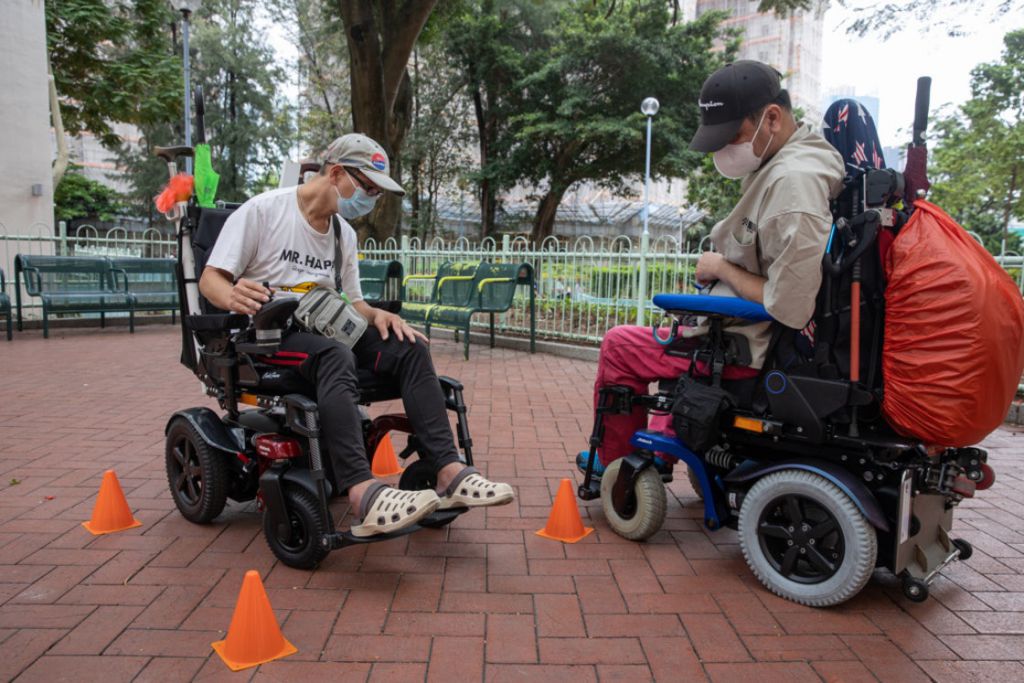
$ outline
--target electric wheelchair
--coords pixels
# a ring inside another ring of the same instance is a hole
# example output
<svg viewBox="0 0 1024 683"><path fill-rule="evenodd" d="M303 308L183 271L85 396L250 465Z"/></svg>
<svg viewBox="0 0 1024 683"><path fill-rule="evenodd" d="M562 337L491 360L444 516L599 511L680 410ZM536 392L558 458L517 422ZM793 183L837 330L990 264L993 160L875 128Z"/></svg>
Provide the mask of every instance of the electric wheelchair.
<svg viewBox="0 0 1024 683"><path fill-rule="evenodd" d="M980 448L939 448L901 437L887 424L880 407L882 385L881 358L884 312L884 283L880 247L906 220L900 210L904 178L893 170L869 170L848 185L832 207L836 220L823 261L823 276L813 321L814 339L775 323L765 365L756 378L730 382L721 379L725 366L750 363L746 338L728 331L726 320L773 321L762 305L727 297L661 294L652 300L673 319L667 340L656 324L651 332L669 353L690 356L698 381L731 391L732 397L712 422L710 444L693 451L678 437L650 430L636 431L630 442L635 451L603 468L595 461L605 415L629 412L638 406L657 414L670 415L677 397L672 382L662 383L653 395L637 395L628 387L610 386L600 389L589 452L580 456L584 479L577 492L584 501L600 498L607 521L618 534L637 541L647 539L661 527L666 513L665 481L671 481L673 464L682 462L703 505L706 529L734 528L749 568L768 589L785 598L811 606L834 606L858 594L878 565L901 577L904 596L916 602L927 599L929 584L946 564L972 555L969 542L949 537L956 504L994 483L994 473ZM710 332L696 341L677 336L680 325L692 324L698 315L708 321Z"/></svg>
<svg viewBox="0 0 1024 683"><path fill-rule="evenodd" d="M180 201L169 218L177 222L177 275L181 315L182 349L181 362L199 378L207 395L214 397L224 412L221 416L206 406L177 410L166 425L166 467L170 491L180 513L191 522L208 524L222 512L228 499L241 502L257 499L267 543L275 556L288 566L306 569L315 567L331 550L354 544L386 540L425 528L447 525L467 508L437 511L415 524L393 533L361 538L337 529L327 502L335 494L331 461L321 441L315 389L296 370L301 361L278 347L298 303L297 299L273 299L252 316L226 313L215 308L198 293L198 278L228 216L237 206L211 209ZM372 403L401 397L397 384L360 371L359 385L363 432L351 436L363 440L369 458L389 431L409 433L408 444L398 455L404 461L421 448L405 414L386 414L370 420L365 407ZM473 464L462 384L451 378L439 377L447 409L455 413L458 445L465 465ZM405 469L398 486L406 491L434 487L436 475L424 460L415 460ZM173 178L177 159L194 155L191 147L156 148L155 153L167 162ZM386 302L382 306L394 311L399 302Z"/></svg>

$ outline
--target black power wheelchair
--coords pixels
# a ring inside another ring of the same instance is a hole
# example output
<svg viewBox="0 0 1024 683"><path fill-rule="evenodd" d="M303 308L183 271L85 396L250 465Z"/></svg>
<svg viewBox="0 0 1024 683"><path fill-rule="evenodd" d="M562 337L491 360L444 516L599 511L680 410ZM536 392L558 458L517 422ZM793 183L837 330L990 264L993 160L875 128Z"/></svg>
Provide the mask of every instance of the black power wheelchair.
<svg viewBox="0 0 1024 683"><path fill-rule="evenodd" d="M335 495L331 462L322 444L315 390L294 368L301 362L278 348L298 303L297 298L271 300L252 316L231 314L216 309L198 293L198 278L228 216L238 206L209 209L182 201L168 217L177 222L177 276L180 304L182 340L181 362L200 379L207 395L215 398L224 412L222 417L206 406L177 410L166 425L166 467L170 491L180 513L191 522L206 524L222 513L228 499L242 502L256 499L263 512L263 528L270 550L288 567L312 569L333 549L390 539L428 527L443 527L467 509L438 510L418 523L393 533L361 538L337 529L327 502ZM363 432L351 436L363 440L369 458L390 431L409 433L408 443L398 456L404 460L418 453L419 443L405 414L386 414L370 420L365 407L372 403L400 398L398 385L360 372L359 385ZM455 413L457 441L466 465L473 464L462 384L443 375L440 380L447 409ZM409 491L434 487L436 475L424 460L415 460L404 470L398 486ZM166 161L173 178L177 159L194 155L191 147L156 148L155 154ZM398 301L382 304L397 313Z"/></svg>
<svg viewBox="0 0 1024 683"><path fill-rule="evenodd" d="M662 525L666 510L665 481L672 481L668 464L685 463L694 489L703 500L706 529L728 527L738 530L740 547L751 570L768 589L785 598L810 606L834 606L858 594L878 565L901 577L904 596L916 602L927 599L929 583L948 562L971 557L970 543L949 537L956 504L995 482L985 451L978 448L935 448L901 437L888 425L881 411L881 356L884 314L884 279L877 241L884 231L896 232L907 217L898 210L904 191L902 175L888 169L867 171L843 191L833 207L835 222L823 262L823 278L816 305L813 347L800 332L775 324L762 305L726 297L662 294L653 303L674 318L668 340L655 324L652 334L672 353L691 357L707 386L729 389L733 400L717 413L703 448L690 449L680 438L649 430L636 431L630 442L636 450L597 473L595 463L605 415L631 412L636 406L665 415L673 413L674 382L662 383L653 395L636 395L629 387L609 386L600 390L588 457L581 463L585 476L577 494L584 500L600 498L607 521L617 533L633 540L649 539ZM765 367L754 380L722 381L724 367L750 363L748 340L726 328L725 321L770 322L773 333ZM681 324L694 324L696 315L708 319L710 332L696 341L676 336Z"/></svg>

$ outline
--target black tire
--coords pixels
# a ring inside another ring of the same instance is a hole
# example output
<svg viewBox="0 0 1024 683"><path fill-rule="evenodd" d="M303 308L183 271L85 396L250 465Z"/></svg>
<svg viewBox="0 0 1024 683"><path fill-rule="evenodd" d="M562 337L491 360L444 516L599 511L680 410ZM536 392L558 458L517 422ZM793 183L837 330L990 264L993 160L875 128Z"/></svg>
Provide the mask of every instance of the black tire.
<svg viewBox="0 0 1024 683"><path fill-rule="evenodd" d="M968 560L973 554L973 547L969 542L964 539L957 538L952 540L952 543L958 551L958 559L962 561Z"/></svg>
<svg viewBox="0 0 1024 683"><path fill-rule="evenodd" d="M738 521L738 532L741 549L752 571L768 589L780 596L801 604L820 607L840 604L856 595L868 581L876 565L877 551L876 532L849 497L824 477L801 470L785 470L764 476L753 485L743 500Z"/></svg>
<svg viewBox="0 0 1024 683"><path fill-rule="evenodd" d="M613 488L621 467L622 459L617 459L607 467L601 479L601 496L602 506L605 516L613 530L619 535L630 540L643 541L656 533L661 527L665 518L667 506L667 498L664 484L660 475L653 465L643 470L635 483L634 490L636 501L635 509L628 513L621 512L615 509L613 498Z"/></svg>
<svg viewBox="0 0 1024 683"><path fill-rule="evenodd" d="M929 595L929 587L924 581L906 574L902 580L902 591L905 597L910 601L919 603L926 601Z"/></svg>
<svg viewBox="0 0 1024 683"><path fill-rule="evenodd" d="M265 538L273 554L282 562L289 567L308 570L316 567L331 549L321 543L322 537L330 531L330 525L316 496L299 487L287 486L284 491L284 497L291 530L290 538L281 538L267 511L263 514L263 526Z"/></svg>
<svg viewBox="0 0 1024 683"><path fill-rule="evenodd" d="M229 473L224 454L208 445L196 429L185 418L177 417L172 423L167 433L165 451L165 463L169 488L173 499L182 516L193 523L208 524L221 513L226 505Z"/></svg>
<svg viewBox="0 0 1024 683"><path fill-rule="evenodd" d="M692 469L687 466L687 477L689 482L694 490L697 497L702 501L704 498L700 482Z"/></svg>
<svg viewBox="0 0 1024 683"><path fill-rule="evenodd" d="M399 489L412 491L436 488L437 480L436 473L430 465L424 461L418 459L406 467L399 480ZM418 522L419 526L430 528L441 528L451 523L456 518L453 516L445 516L435 520L435 515L429 515Z"/></svg>

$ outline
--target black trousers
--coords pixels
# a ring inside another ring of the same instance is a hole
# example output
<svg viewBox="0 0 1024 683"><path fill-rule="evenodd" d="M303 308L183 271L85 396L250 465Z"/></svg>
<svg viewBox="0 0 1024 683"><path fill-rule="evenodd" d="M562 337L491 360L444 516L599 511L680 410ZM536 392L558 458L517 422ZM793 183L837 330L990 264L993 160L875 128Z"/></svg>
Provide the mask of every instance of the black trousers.
<svg viewBox="0 0 1024 683"><path fill-rule="evenodd" d="M444 396L426 344L418 340L413 344L398 340L392 332L386 341L382 339L377 329L370 325L352 350L331 338L298 331L286 335L280 347L282 351L303 353L307 356L298 367L300 374L315 387L321 425L321 445L326 448L332 464L335 490L342 494L352 486L372 478L369 459L366 453L357 401L359 396L357 370L369 371L384 378L397 380L406 413L422 447L421 457L437 469L460 460L446 412Z"/></svg>

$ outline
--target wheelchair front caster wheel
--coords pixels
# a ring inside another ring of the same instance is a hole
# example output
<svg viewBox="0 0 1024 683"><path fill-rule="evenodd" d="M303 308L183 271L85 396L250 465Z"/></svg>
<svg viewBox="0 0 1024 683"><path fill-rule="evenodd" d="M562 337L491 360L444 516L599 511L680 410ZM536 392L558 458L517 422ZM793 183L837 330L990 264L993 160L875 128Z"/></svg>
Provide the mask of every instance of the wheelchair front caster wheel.
<svg viewBox="0 0 1024 683"><path fill-rule="evenodd" d="M605 516L613 530L619 535L630 540L646 540L660 529L664 521L667 507L665 486L658 471L652 466L642 470L636 480L629 502L621 506L616 505L613 489L621 468L622 460L618 459L608 466L601 478L601 496L602 506Z"/></svg>
<svg viewBox="0 0 1024 683"><path fill-rule="evenodd" d="M687 479L699 500L703 500L703 493L700 481L697 476L691 468L687 467Z"/></svg>
<svg viewBox="0 0 1024 683"><path fill-rule="evenodd" d="M739 514L738 532L741 549L750 568L765 587L780 596L804 605L819 607L837 605L855 596L868 581L876 565L877 539L875 531L850 498L834 484L819 475L800 470L783 470L760 478L745 495Z"/></svg>
<svg viewBox="0 0 1024 683"><path fill-rule="evenodd" d="M177 417L172 422L167 432L165 451L165 464L171 495L182 516L194 523L205 524L210 522L222 512L226 504L229 474L228 465L222 453L211 448L189 421L182 417Z"/></svg>
<svg viewBox="0 0 1024 683"><path fill-rule="evenodd" d="M331 549L322 543L322 539L332 528L330 520L326 518L322 507L316 497L304 489L288 485L284 491L284 497L288 526L286 531L279 528L269 510L264 511L263 520L264 535L273 554L285 565L298 569L314 569Z"/></svg>
<svg viewBox="0 0 1024 683"><path fill-rule="evenodd" d="M905 575L902 580L902 592L907 599L913 602L924 602L929 597L929 588L927 583L919 579L909 575Z"/></svg>
<svg viewBox="0 0 1024 683"><path fill-rule="evenodd" d="M416 460L405 468L399 481L398 488L402 490L414 490L435 489L437 482L436 473L432 466L422 460ZM445 515L435 519L434 514L417 522L420 526L428 528L441 528L453 522L456 516Z"/></svg>
<svg viewBox="0 0 1024 683"><path fill-rule="evenodd" d="M957 538L952 540L952 544L958 551L958 559L962 561L968 560L973 554L973 547L969 542L964 539Z"/></svg>

